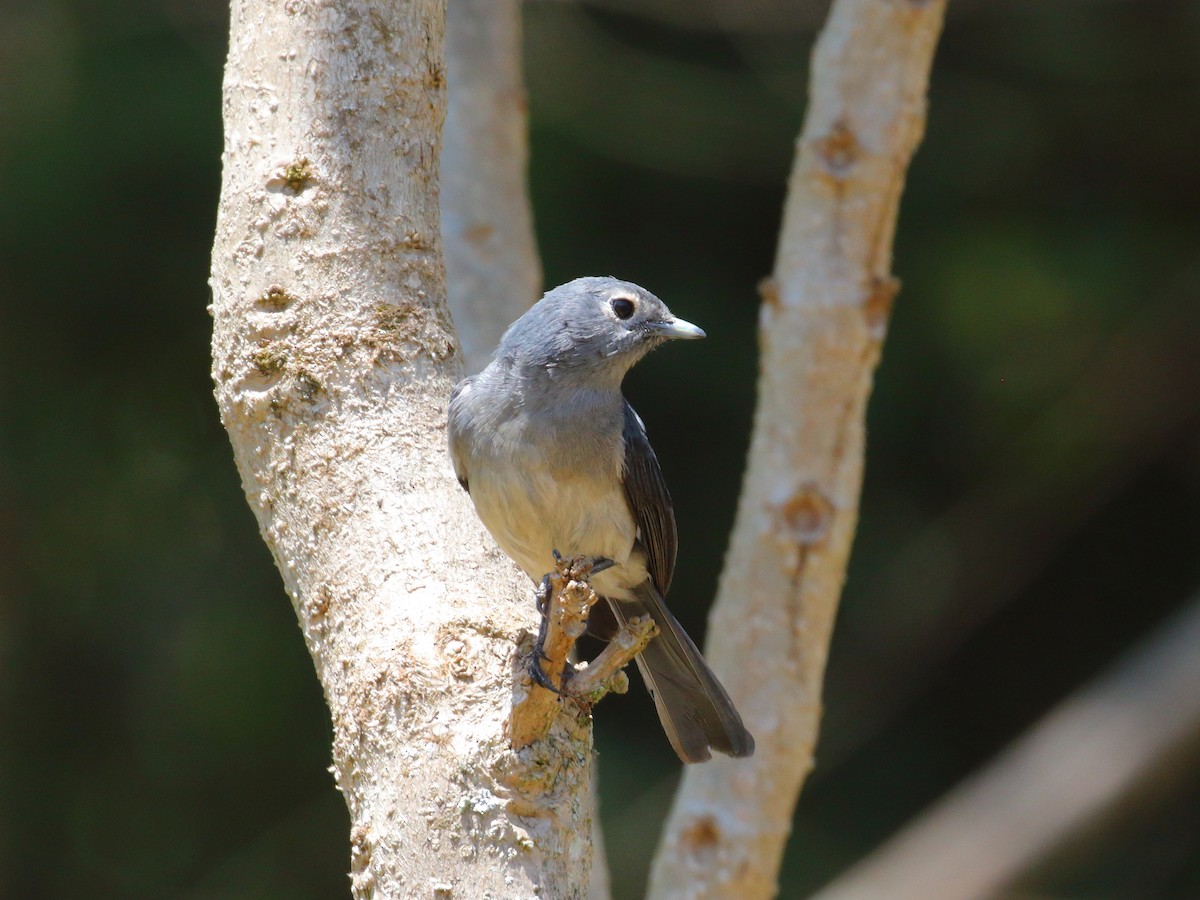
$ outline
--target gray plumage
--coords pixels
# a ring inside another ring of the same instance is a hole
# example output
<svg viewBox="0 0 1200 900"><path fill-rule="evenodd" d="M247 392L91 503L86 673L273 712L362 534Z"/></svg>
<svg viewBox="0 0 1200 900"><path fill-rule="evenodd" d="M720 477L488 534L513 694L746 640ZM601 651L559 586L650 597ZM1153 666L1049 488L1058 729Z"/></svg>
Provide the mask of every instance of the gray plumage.
<svg viewBox="0 0 1200 900"><path fill-rule="evenodd" d="M672 746L685 763L707 760L712 749L735 756L751 755L755 746L731 701L693 643L663 604L675 566L677 535L670 497L641 420L620 392L625 373L648 352L668 339L703 337L701 329L675 318L663 302L640 286L610 278L581 278L552 290L507 329L488 368L456 386L451 397L448 428L451 457L459 481L472 497L478 514L501 548L537 583L554 567L553 553L611 558L614 567L593 575L593 588L607 600L618 622L640 615L651 615L661 632L636 659Z"/></svg>

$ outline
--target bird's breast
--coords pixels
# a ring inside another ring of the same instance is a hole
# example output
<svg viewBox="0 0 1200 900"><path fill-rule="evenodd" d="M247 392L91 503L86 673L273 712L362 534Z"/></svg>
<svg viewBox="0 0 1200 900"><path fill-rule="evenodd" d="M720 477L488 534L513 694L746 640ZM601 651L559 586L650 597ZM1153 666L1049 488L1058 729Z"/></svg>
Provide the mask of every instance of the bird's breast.
<svg viewBox="0 0 1200 900"><path fill-rule="evenodd" d="M610 593L623 593L623 587L639 583L647 577L639 555L631 558L636 528L622 488L619 448L594 446L573 453L562 446L548 446L538 440L504 441L502 435L493 435L499 439L472 459L470 489L478 514L501 548L536 582L554 568L553 550L565 556L583 555L609 558L618 564L606 579Z"/></svg>

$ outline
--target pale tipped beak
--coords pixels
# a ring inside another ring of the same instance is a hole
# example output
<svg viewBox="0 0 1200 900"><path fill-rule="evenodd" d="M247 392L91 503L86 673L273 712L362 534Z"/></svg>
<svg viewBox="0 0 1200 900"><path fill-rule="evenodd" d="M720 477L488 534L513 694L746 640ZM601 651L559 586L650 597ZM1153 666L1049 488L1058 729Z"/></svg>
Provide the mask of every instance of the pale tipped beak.
<svg viewBox="0 0 1200 900"><path fill-rule="evenodd" d="M706 337L706 333L699 327L689 322L673 317L670 321L653 323L652 329L661 336L672 339L697 339Z"/></svg>

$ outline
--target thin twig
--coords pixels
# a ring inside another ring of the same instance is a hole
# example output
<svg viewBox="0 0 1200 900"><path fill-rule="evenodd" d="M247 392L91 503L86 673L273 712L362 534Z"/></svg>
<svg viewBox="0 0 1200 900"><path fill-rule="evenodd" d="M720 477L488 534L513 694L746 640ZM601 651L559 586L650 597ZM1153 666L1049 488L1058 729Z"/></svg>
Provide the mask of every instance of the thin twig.
<svg viewBox="0 0 1200 900"><path fill-rule="evenodd" d="M628 680L623 670L645 647L658 633L658 627L650 617L637 617L628 621L591 664L580 664L568 684L568 690L571 695L582 698L587 698L593 703L609 692L624 694L628 687Z"/></svg>

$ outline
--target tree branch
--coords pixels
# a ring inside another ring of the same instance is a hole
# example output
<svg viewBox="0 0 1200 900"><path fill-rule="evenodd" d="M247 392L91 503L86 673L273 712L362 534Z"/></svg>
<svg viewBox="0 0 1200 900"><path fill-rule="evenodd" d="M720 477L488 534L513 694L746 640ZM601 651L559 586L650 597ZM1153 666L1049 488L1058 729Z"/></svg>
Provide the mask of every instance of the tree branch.
<svg viewBox="0 0 1200 900"><path fill-rule="evenodd" d="M654 864L650 897L771 898L797 794L811 765L819 724L821 686L830 635L855 525L862 474L865 408L897 285L890 272L892 239L906 168L923 132L928 75L944 12L945 0L836 0L814 51L809 107L791 179L774 274L764 285L760 325L762 355L755 429L733 537L710 625L707 656L730 690L758 744L751 760L719 760L687 770Z"/></svg>
<svg viewBox="0 0 1200 900"><path fill-rule="evenodd" d="M539 297L541 277L526 182L528 154L526 98L521 71L520 0L450 0L447 11L447 42L449 97L442 162L442 232L445 243L450 305L469 372L479 371L486 363L505 329Z"/></svg>
<svg viewBox="0 0 1200 900"><path fill-rule="evenodd" d="M234 1L224 95L226 149L212 273L216 395L247 495L291 597L332 713L334 774L352 815L352 890L356 897L444 896L585 896L590 862L590 732L586 725L555 730L553 750L509 751L504 726L512 694L511 663L515 638L535 617L527 580L496 549L451 475L444 444L446 400L462 369L445 300L437 203L439 135L444 106L443 7L438 0Z"/></svg>
<svg viewBox="0 0 1200 900"><path fill-rule="evenodd" d="M1166 759L1200 734L1200 600L1196 600L1100 678L1059 705L989 765L966 780L872 854L819 893L820 900L863 900L884 896L898 900L932 900L992 897L1058 846L1124 800L1133 789L1163 770Z"/></svg>

